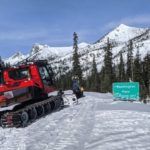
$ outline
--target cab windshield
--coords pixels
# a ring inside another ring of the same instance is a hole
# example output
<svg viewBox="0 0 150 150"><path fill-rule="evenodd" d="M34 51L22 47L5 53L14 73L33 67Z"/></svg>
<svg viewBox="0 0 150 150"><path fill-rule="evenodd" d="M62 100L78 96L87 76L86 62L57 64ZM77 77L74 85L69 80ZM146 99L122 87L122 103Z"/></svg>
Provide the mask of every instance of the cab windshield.
<svg viewBox="0 0 150 150"><path fill-rule="evenodd" d="M29 72L28 68L19 69L21 68L13 70L12 70L8 72L10 78L14 80L19 80L24 79L29 77Z"/></svg>

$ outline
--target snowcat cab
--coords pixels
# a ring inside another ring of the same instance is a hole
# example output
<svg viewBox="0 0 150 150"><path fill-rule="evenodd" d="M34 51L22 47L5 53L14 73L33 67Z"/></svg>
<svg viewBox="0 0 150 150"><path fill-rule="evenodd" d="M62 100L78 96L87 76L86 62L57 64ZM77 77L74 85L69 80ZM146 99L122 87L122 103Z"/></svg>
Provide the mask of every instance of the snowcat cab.
<svg viewBox="0 0 150 150"><path fill-rule="evenodd" d="M0 91L2 96L0 98L0 107L4 106L8 106L14 104L15 104L18 102L22 102L35 99L37 100L39 98L45 98L49 96L47 95L51 92L55 91L55 88L53 84L53 74L51 69L48 65L46 61L38 61L34 63L29 63L21 65L17 67L6 68L1 71L0 74L1 81L0 86Z"/></svg>

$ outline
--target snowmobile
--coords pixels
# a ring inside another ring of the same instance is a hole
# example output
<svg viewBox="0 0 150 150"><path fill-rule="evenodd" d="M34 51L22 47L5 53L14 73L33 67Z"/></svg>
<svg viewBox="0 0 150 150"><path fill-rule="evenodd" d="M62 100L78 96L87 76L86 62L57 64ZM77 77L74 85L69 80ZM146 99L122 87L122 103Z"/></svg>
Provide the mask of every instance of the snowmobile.
<svg viewBox="0 0 150 150"><path fill-rule="evenodd" d="M0 72L0 126L4 127L24 127L33 122L37 119L44 115L49 113L55 110L61 109L64 105L64 92L60 91L57 92L57 89L55 88L53 78L54 74L51 67L50 66L46 60L36 60L38 61L34 61L30 62L28 61L19 65L11 67L1 67Z"/></svg>

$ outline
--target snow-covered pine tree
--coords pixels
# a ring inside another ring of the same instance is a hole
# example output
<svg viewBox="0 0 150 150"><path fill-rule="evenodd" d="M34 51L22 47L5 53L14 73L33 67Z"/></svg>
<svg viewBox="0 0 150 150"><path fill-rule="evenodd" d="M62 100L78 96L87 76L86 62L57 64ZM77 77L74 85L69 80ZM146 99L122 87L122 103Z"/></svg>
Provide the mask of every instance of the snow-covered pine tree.
<svg viewBox="0 0 150 150"><path fill-rule="evenodd" d="M73 56L73 67L72 74L78 76L81 83L82 81L82 72L79 59L78 48L78 37L76 32L74 32L73 37L73 47L74 51Z"/></svg>

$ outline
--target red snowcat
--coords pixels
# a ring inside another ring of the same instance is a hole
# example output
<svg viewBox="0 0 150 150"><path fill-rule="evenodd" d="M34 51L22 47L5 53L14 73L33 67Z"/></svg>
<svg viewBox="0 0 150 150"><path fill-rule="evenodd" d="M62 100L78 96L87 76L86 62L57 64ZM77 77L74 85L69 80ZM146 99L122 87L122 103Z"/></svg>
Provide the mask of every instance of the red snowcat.
<svg viewBox="0 0 150 150"><path fill-rule="evenodd" d="M56 92L56 89L53 83L53 73L52 69L48 63L44 60L39 60L37 61L31 62L27 62L16 67L1 67L0 72L0 126L5 127L24 127L31 123L42 116L49 113L54 110L60 109L64 104L64 102L62 96L63 92Z"/></svg>

